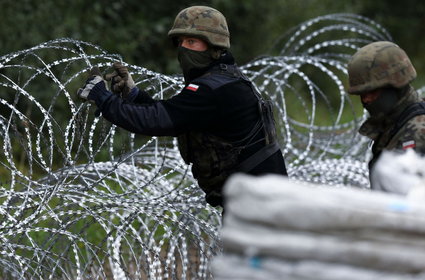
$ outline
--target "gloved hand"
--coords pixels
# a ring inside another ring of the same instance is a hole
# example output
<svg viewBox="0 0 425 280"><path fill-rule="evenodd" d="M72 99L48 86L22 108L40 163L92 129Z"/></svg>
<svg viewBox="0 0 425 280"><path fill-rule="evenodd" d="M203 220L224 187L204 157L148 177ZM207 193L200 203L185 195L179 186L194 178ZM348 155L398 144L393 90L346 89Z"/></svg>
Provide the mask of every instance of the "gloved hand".
<svg viewBox="0 0 425 280"><path fill-rule="evenodd" d="M90 71L90 76L88 80L86 82L83 88L80 88L77 92L78 97L85 101L89 101L93 103L95 101L91 100L90 100L89 96L90 92L95 85L101 82L105 83L105 87L106 87L106 83L102 76L100 69L97 67L93 67Z"/></svg>
<svg viewBox="0 0 425 280"><path fill-rule="evenodd" d="M111 81L111 89L113 93L119 94L123 97L125 98L135 86L134 80L132 78L129 72L127 67L123 65L119 62L116 62L113 64L114 72L110 74L108 74L104 77L107 81Z"/></svg>

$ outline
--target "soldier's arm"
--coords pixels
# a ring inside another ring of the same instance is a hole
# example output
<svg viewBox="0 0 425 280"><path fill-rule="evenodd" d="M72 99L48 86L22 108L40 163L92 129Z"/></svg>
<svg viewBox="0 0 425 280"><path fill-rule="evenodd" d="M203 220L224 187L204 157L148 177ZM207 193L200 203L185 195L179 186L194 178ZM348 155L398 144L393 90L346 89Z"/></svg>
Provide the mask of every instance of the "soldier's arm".
<svg viewBox="0 0 425 280"><path fill-rule="evenodd" d="M193 91L190 87L183 89L181 93L168 100L152 100L138 104L121 98L117 95L110 92L105 88L104 83L98 83L93 88L90 94L101 112L104 118L116 125L134 133L153 136L175 136L190 131L197 131L204 130L210 126L217 118L217 108L214 102L214 95L205 88L199 88L199 91ZM136 96L135 98L145 98Z"/></svg>
<svg viewBox="0 0 425 280"><path fill-rule="evenodd" d="M150 104L155 102L155 101L146 91L142 90L137 87L133 88L125 100L128 102L132 103L141 104Z"/></svg>

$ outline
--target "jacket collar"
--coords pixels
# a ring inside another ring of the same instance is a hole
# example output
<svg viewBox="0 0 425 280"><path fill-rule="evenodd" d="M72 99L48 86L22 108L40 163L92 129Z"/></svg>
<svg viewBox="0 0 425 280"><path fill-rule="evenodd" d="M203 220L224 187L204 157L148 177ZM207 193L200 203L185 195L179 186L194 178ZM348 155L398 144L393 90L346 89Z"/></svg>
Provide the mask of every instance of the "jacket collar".
<svg viewBox="0 0 425 280"><path fill-rule="evenodd" d="M231 65L235 64L235 61L233 56L230 52L230 51L225 50L219 59L215 60L208 66L203 68L199 68L193 69L189 72L187 79L185 81L186 85L195 79L203 75L209 71L214 67L220 64L226 64Z"/></svg>

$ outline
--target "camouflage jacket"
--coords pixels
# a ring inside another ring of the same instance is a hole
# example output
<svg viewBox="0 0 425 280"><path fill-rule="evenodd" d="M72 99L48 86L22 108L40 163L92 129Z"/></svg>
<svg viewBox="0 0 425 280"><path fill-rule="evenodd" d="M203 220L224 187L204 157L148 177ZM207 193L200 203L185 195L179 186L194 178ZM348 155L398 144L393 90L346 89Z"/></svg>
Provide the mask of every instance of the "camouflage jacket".
<svg viewBox="0 0 425 280"><path fill-rule="evenodd" d="M369 163L369 169L371 169L383 150L391 150L402 151L410 148L421 154L425 155L425 115L419 115L414 117L409 120L394 134L392 131L404 110L410 105L421 101L416 91L411 87L404 98L402 98L394 111L389 115L379 118L370 118L365 121L359 129L359 133L368 137L374 141L372 148L373 157Z"/></svg>

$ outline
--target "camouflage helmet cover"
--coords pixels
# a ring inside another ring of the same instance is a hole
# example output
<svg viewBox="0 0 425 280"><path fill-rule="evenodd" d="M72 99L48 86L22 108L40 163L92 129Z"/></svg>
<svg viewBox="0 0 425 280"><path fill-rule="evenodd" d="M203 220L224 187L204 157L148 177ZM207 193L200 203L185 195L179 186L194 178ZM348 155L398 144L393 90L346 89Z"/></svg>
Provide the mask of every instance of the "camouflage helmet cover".
<svg viewBox="0 0 425 280"><path fill-rule="evenodd" d="M222 13L213 8L205 6L192 6L181 11L176 17L173 26L167 35L172 38L178 36L194 36L199 37L205 40L210 44L222 48L230 48L230 36L226 20Z"/></svg>
<svg viewBox="0 0 425 280"><path fill-rule="evenodd" d="M380 88L388 86L392 86L396 88L401 88L411 82L416 76L416 72L409 58L402 48L391 42L383 41L379 41L367 45L359 49L352 57L348 64L349 88L347 93L354 94L360 94Z"/></svg>

